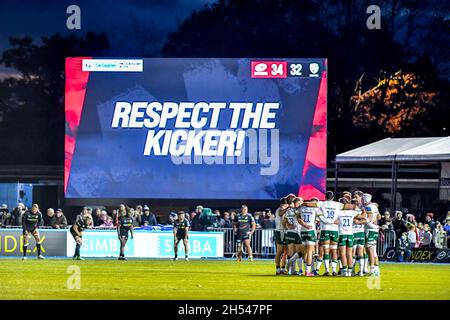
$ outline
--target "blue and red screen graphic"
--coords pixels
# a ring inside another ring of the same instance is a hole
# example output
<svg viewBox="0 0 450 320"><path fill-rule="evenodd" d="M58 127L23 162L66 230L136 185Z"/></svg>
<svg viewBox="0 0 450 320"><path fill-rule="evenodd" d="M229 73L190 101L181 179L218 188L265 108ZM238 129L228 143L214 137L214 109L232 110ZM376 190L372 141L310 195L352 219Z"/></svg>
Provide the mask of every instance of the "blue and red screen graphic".
<svg viewBox="0 0 450 320"><path fill-rule="evenodd" d="M64 190L66 198L212 199L237 199L274 200L292 192L307 199L315 196L322 199L325 192L326 164L327 59L281 58L168 58L112 59L85 57L66 58L66 85L65 108L66 117Z"/></svg>

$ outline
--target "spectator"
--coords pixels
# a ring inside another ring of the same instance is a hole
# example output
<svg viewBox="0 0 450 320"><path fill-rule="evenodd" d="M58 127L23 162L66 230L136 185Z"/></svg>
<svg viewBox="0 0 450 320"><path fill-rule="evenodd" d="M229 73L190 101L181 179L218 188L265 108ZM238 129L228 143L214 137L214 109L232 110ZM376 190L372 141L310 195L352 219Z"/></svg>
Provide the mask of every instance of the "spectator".
<svg viewBox="0 0 450 320"><path fill-rule="evenodd" d="M112 217L108 216L107 212L104 210L101 211L100 219L101 223L100 223L99 227L104 228L113 228L114 226Z"/></svg>
<svg viewBox="0 0 450 320"><path fill-rule="evenodd" d="M408 238L408 242L410 243L410 247L411 251L414 247L416 247L417 240L416 227L413 225L409 225L408 230L409 228L408 234L407 232Z"/></svg>
<svg viewBox="0 0 450 320"><path fill-rule="evenodd" d="M93 224L96 228L98 226L103 222L100 220L101 214L101 210L100 208L96 208L94 211L93 218Z"/></svg>
<svg viewBox="0 0 450 320"><path fill-rule="evenodd" d="M143 208L143 214L141 217L141 225L144 226L155 226L157 225L157 221L156 216L152 213L154 212L150 212L150 209L146 204Z"/></svg>
<svg viewBox="0 0 450 320"><path fill-rule="evenodd" d="M26 208L24 204L23 203L19 203L12 213L12 217L13 221L12 220L12 225L17 226L21 226L22 224L22 217L26 210Z"/></svg>
<svg viewBox="0 0 450 320"><path fill-rule="evenodd" d="M381 219L379 220L378 225L383 229L388 229L390 224L392 223L392 219L390 217L390 213L387 211L385 211Z"/></svg>
<svg viewBox="0 0 450 320"><path fill-rule="evenodd" d="M434 246L439 249L442 249L446 248L447 242L447 237L446 233L443 228L442 224L440 222L436 222L436 226L435 233L433 239Z"/></svg>
<svg viewBox="0 0 450 320"><path fill-rule="evenodd" d="M400 238L403 233L403 232L407 232L407 227L405 222L403 219L403 213L400 211L396 211L395 218L392 222L394 229L395 234L396 232L396 238Z"/></svg>
<svg viewBox="0 0 450 320"><path fill-rule="evenodd" d="M411 224L415 226L417 226L417 221L416 223L415 216L412 214L407 214L406 219L406 223L408 227L410 223Z"/></svg>
<svg viewBox="0 0 450 320"><path fill-rule="evenodd" d="M223 218L222 218L220 210L216 210L215 209L214 214L216 217L216 228L221 228L223 224Z"/></svg>
<svg viewBox="0 0 450 320"><path fill-rule="evenodd" d="M137 227L141 225L142 225L142 221L141 221L143 213L143 206L141 205L137 205L135 210L134 211L135 226Z"/></svg>
<svg viewBox="0 0 450 320"><path fill-rule="evenodd" d="M68 224L67 221L67 220L63 213L62 209L58 208L56 211L54 218L52 220L52 228L57 229L62 229L66 228Z"/></svg>
<svg viewBox="0 0 450 320"><path fill-rule="evenodd" d="M433 220L433 213L427 213L425 220L425 224L429 226L429 229L432 234L434 233L435 227L435 222Z"/></svg>
<svg viewBox="0 0 450 320"><path fill-rule="evenodd" d="M103 225L104 227L109 228L114 228L114 226L112 218L108 215L107 216L106 222Z"/></svg>
<svg viewBox="0 0 450 320"><path fill-rule="evenodd" d="M233 223L232 222L231 218L230 220L230 216L229 212L225 211L223 215L223 220L222 218L223 223L222 228L232 228Z"/></svg>
<svg viewBox="0 0 450 320"><path fill-rule="evenodd" d="M254 214L254 218L256 226L257 229L261 229L262 227L261 213L258 211L257 210Z"/></svg>
<svg viewBox="0 0 450 320"><path fill-rule="evenodd" d="M175 220L176 220L177 216L178 215L174 212L170 212L168 218L168 223L169 225L173 225ZM198 216L197 214L196 218Z"/></svg>
<svg viewBox="0 0 450 320"><path fill-rule="evenodd" d="M432 238L432 234L430 230L430 228L428 224L425 224L424 227L422 235L420 239L422 249L423 248L431 248Z"/></svg>
<svg viewBox="0 0 450 320"><path fill-rule="evenodd" d="M119 210L117 209L113 209L111 215L114 225L118 224L117 223L118 218L118 214Z"/></svg>
<svg viewBox="0 0 450 320"><path fill-rule="evenodd" d="M51 228L55 214L55 213L53 208L49 208L48 207L46 216L44 218L44 225L46 226L50 226Z"/></svg>
<svg viewBox="0 0 450 320"><path fill-rule="evenodd" d="M192 231L202 231L203 229L203 225L200 218L201 216L202 215L198 213L196 209L196 212L194 213L194 217L191 219L192 221L191 227Z"/></svg>
<svg viewBox="0 0 450 320"><path fill-rule="evenodd" d="M137 212L134 208L126 207L126 209L129 213L130 217L133 218L133 227L136 228L140 226L140 221L141 217L137 214Z"/></svg>
<svg viewBox="0 0 450 320"><path fill-rule="evenodd" d="M419 222L417 227L416 230L417 235L418 243L416 247L421 247L421 243L420 240L422 239L424 231L424 228L423 223Z"/></svg>
<svg viewBox="0 0 450 320"><path fill-rule="evenodd" d="M262 217L263 219L270 213L271 218L274 219L274 217L272 213L270 208L266 208L263 212L263 217Z"/></svg>
<svg viewBox="0 0 450 320"><path fill-rule="evenodd" d="M0 226L3 226L12 225L13 219L12 220L12 215L9 211L8 207L6 204L2 204L0 208Z"/></svg>
<svg viewBox="0 0 450 320"><path fill-rule="evenodd" d="M273 218L271 211L266 209L266 213L264 218L262 222L262 228L267 229L275 229L275 221Z"/></svg>
<svg viewBox="0 0 450 320"><path fill-rule="evenodd" d="M88 221L90 221L90 225L89 223L88 228L92 228L94 226L92 216L90 212L92 212L92 209L87 207L83 207L82 212L78 215L76 219L82 219L84 220L86 216L90 216L91 219Z"/></svg>
<svg viewBox="0 0 450 320"><path fill-rule="evenodd" d="M446 221L446 223L443 228L443 229L446 233L447 237L447 248L450 248L450 219L449 217Z"/></svg>
<svg viewBox="0 0 450 320"><path fill-rule="evenodd" d="M191 222L192 220L191 226L191 230L194 231L202 231L203 229L203 224L201 220L201 215L203 210L203 206L201 205L197 205L194 212L191 215Z"/></svg>
<svg viewBox="0 0 450 320"><path fill-rule="evenodd" d="M200 216L202 214L203 210L204 207L201 205L197 205L194 212L194 216L196 215Z"/></svg>
<svg viewBox="0 0 450 320"><path fill-rule="evenodd" d="M411 254L411 245L408 238L408 233L404 232L400 238L396 240L396 246L397 260L400 262L404 262L408 260Z"/></svg>
<svg viewBox="0 0 450 320"><path fill-rule="evenodd" d="M236 211L232 210L230 213L230 217L231 221L234 221L236 216Z"/></svg>
<svg viewBox="0 0 450 320"><path fill-rule="evenodd" d="M224 226L225 221L223 217L223 215L220 215L218 218L218 228L223 228Z"/></svg>

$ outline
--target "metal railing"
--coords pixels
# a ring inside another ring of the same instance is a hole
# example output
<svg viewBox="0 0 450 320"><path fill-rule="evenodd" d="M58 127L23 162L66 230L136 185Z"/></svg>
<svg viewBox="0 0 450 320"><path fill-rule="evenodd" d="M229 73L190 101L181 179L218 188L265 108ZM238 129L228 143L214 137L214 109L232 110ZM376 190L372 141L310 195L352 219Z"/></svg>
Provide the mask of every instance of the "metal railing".
<svg viewBox="0 0 450 320"><path fill-rule="evenodd" d="M274 229L256 229L252 237L251 241L251 245L254 257L265 258L274 258L276 251L276 245L274 241L273 234ZM234 257L236 253L236 241L234 232L232 228L217 228L212 231L219 232L224 232L224 257ZM245 253L245 247L244 250Z"/></svg>
<svg viewBox="0 0 450 320"><path fill-rule="evenodd" d="M377 245L377 253L379 257L383 256L387 248L394 247L395 247L396 241L396 235L394 230L385 229L383 230L380 229L379 234Z"/></svg>

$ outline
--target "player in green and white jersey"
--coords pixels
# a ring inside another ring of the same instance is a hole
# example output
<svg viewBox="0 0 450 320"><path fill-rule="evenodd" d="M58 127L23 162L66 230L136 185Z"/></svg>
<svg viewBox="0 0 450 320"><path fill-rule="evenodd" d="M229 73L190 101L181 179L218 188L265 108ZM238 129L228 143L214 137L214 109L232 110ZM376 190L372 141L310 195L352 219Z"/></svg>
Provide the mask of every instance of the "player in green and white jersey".
<svg viewBox="0 0 450 320"><path fill-rule="evenodd" d="M376 247L377 249L378 234L379 230L378 221L381 217L376 204L371 202L372 198L371 194L364 193L363 198L363 204L367 213L367 222L365 226L366 236L366 247L369 258L370 271L370 275L379 276L380 274L378 257Z"/></svg>
<svg viewBox="0 0 450 320"><path fill-rule="evenodd" d="M353 223L359 224L361 223L357 218L360 214L359 208L357 207L356 201L352 204L345 204L343 210L340 211L337 221L339 226L339 252L343 267L342 270L342 276L352 276L353 256L353 244L354 240L353 231ZM346 198L344 202L347 202Z"/></svg>
<svg viewBox="0 0 450 320"><path fill-rule="evenodd" d="M297 224L298 229L298 233L300 236L300 244L296 245L295 249L296 253L291 257L292 261L296 261L298 266L299 270L297 274L299 275L303 275L303 263L306 250L305 244L303 242L301 238L301 224L305 222L301 219L301 206L304 202L303 198L297 196L294 200L294 205L295 211L297 218L298 226Z"/></svg>
<svg viewBox="0 0 450 320"><path fill-rule="evenodd" d="M353 268L355 271L355 264L358 263L359 267L359 277L364 275L365 260L364 259L365 233L366 215L365 208L361 206L361 202L356 198L352 199L352 204L355 205L355 210L360 213L356 218L357 221L353 221L353 235L354 239L353 246Z"/></svg>
<svg viewBox="0 0 450 320"><path fill-rule="evenodd" d="M342 194L342 198L346 198L350 203L352 199L352 194L348 191L343 191Z"/></svg>
<svg viewBox="0 0 450 320"><path fill-rule="evenodd" d="M286 232L282 223L282 218L286 211L288 207L286 196L280 199L280 203L279 207L275 213L275 225L274 236L276 244L276 253L275 257L276 271L276 275L286 274L287 273L285 269L287 250L287 243L285 237Z"/></svg>
<svg viewBox="0 0 450 320"><path fill-rule="evenodd" d="M282 220L283 228L286 230L285 237L288 249L287 260L287 267L289 275L293 275L297 274L295 270L295 260L294 255L296 255L300 245L301 244L301 240L299 232L299 227L298 222L297 215L294 203L295 199L295 195L287 195L287 201L288 207L283 215Z"/></svg>
<svg viewBox="0 0 450 320"><path fill-rule="evenodd" d="M324 253L324 249L319 240L321 235L321 223L319 219L316 225L317 238L318 240L316 245L316 249L315 262L315 268L314 275L319 275L319 272L321 267L323 263ZM319 203L319 209L322 205L322 203L320 200Z"/></svg>
<svg viewBox="0 0 450 320"><path fill-rule="evenodd" d="M319 217L320 223L320 244L323 248L323 259L325 266L325 276L330 275L329 264L331 254L332 275L337 277L337 248L339 237L338 226L334 223L338 217L340 211L343 207L343 204L333 201L334 197L334 193L331 190L326 192L325 200L320 207L322 213ZM320 268L320 256L317 269Z"/></svg>
<svg viewBox="0 0 450 320"><path fill-rule="evenodd" d="M316 220L322 213L319 207L318 199L316 198L309 202L304 202L301 207L301 218L304 222L305 226L301 225L301 233L302 243L305 247L306 276L313 276L312 270L313 256L317 239L317 235L315 226L316 224Z"/></svg>
<svg viewBox="0 0 450 320"><path fill-rule="evenodd" d="M364 208L365 209L364 205L363 204L363 197L364 193L362 191L358 190L355 190L353 194L353 198L357 200L361 204L359 205L361 210ZM367 274L368 272L369 261L367 251L367 249L364 245L363 253L364 251L364 274ZM365 241L366 243L366 238Z"/></svg>
<svg viewBox="0 0 450 320"><path fill-rule="evenodd" d="M301 240L300 233L300 226L305 224L299 216L298 211L294 206L301 204L302 200L303 199L295 197L295 195L288 195L287 200L289 207L283 217L283 224L286 231L286 236L288 247L288 263L287 263L290 275L301 275L295 271L295 267L296 261L302 254Z"/></svg>

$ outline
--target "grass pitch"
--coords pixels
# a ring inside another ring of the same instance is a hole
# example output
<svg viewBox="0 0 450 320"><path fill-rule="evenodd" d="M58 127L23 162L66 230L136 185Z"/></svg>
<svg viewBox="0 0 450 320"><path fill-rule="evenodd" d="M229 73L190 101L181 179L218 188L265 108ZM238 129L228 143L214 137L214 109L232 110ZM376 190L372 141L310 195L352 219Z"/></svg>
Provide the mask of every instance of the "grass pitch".
<svg viewBox="0 0 450 320"><path fill-rule="evenodd" d="M295 299L431 299L450 300L450 265L416 264L382 264L379 284L373 278L363 277L318 277L274 276L274 263L268 260L244 261L240 263L230 260L193 260L189 261L153 260L131 260L125 261L92 259L84 261L75 261L64 259L37 260L32 258L27 261L12 259L0 259L0 299L194 299L272 299L276 300ZM75 277L78 269L80 273L80 288L76 289L77 281ZM67 283L75 289L70 290Z"/></svg>

